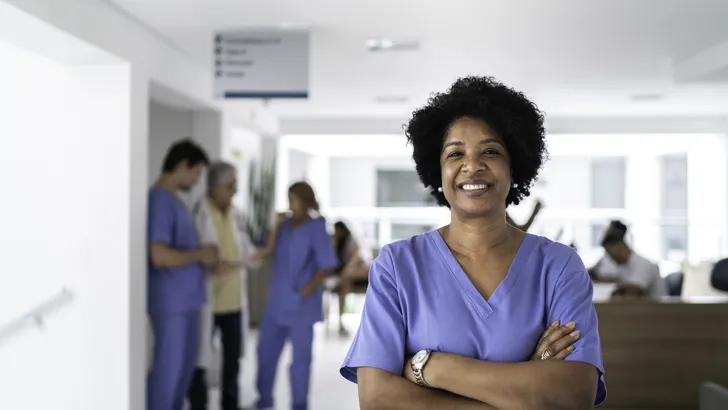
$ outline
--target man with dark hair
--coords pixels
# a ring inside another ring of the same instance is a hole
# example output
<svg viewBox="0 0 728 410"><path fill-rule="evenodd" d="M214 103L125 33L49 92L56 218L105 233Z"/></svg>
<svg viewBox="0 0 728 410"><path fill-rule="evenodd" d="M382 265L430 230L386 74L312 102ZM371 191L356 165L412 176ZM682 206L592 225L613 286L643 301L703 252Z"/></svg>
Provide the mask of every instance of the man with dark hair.
<svg viewBox="0 0 728 410"><path fill-rule="evenodd" d="M660 274L658 266L632 250L625 240L625 236L627 232L627 226L619 221L612 221L604 235L601 244L605 251L606 255L595 268L590 269L590 274L595 281L606 282L613 282L618 284L612 296L641 296L655 299L667 295L667 286ZM603 262L610 262L614 270L613 275L606 276L602 267L607 265Z"/></svg>
<svg viewBox="0 0 728 410"><path fill-rule="evenodd" d="M206 153L191 140L182 140L171 146L165 158L161 174L148 194L148 247L149 256L148 279L148 311L154 335L153 363L148 377L147 410L182 410L186 392L194 372L199 348L199 328L200 310L205 302L204 265L212 265L217 262L218 252L215 246L200 246L194 220L185 204L176 195L182 191L189 191L198 181L203 168L209 163Z"/></svg>

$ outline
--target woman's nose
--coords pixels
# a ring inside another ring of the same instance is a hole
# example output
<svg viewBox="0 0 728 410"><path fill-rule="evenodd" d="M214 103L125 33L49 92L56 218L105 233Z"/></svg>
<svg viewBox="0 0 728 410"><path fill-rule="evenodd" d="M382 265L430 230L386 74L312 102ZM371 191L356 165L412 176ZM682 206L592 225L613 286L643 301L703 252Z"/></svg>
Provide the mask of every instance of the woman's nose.
<svg viewBox="0 0 728 410"><path fill-rule="evenodd" d="M465 156L465 168L471 172L474 173L481 170L485 170L487 166L479 153L477 154L470 154Z"/></svg>

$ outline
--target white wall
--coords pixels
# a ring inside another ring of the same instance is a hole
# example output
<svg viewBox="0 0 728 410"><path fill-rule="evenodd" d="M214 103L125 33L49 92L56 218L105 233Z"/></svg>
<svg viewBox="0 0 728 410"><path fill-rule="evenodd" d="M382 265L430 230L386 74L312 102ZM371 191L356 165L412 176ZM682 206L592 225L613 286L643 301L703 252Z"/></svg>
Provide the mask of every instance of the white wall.
<svg viewBox="0 0 728 410"><path fill-rule="evenodd" d="M194 112L189 110L177 109L151 101L149 105L149 180L150 184L155 181L161 171L164 156L171 144L183 138L193 137L194 133Z"/></svg>
<svg viewBox="0 0 728 410"><path fill-rule="evenodd" d="M289 167L287 176L288 184L297 181L308 179L309 167L309 161L312 156L304 152L294 149L290 149L289 154Z"/></svg>
<svg viewBox="0 0 728 410"><path fill-rule="evenodd" d="M329 171L330 175L330 207L375 207L377 198L377 170L414 170L414 165L411 159L407 158L368 157L364 158L358 157L332 157L330 161ZM322 180L319 184L324 184Z"/></svg>
<svg viewBox="0 0 728 410"><path fill-rule="evenodd" d="M133 366L130 321L134 303L130 296L138 284L128 280L131 267L130 231L132 215L130 197L131 155L129 137L132 132L129 107L132 79L128 65L64 66L4 43L0 43L0 59L3 63L3 74L0 78L0 107L5 159L0 166L0 182L4 188L4 200L0 206L0 223L3 227L2 249L5 262L0 299L2 316L6 320L32 307L67 286L76 294L70 306L49 319L45 332L27 329L0 344L0 382L3 386L3 407L34 409L56 408L93 409L130 409L130 366ZM146 175L145 161L138 168Z"/></svg>
<svg viewBox="0 0 728 410"><path fill-rule="evenodd" d="M53 97L53 75L34 75L29 83L27 75L33 70L19 69L3 61L1 102L11 98L16 119L22 118L21 110L32 108L32 125L13 125L3 116L0 127L22 129L2 135L21 135L23 145L7 154L54 170L49 178L30 177L26 186L6 190L7 197L37 200L44 213L26 204L26 210L51 219L27 219L55 231L46 238L69 249L63 255L92 255L85 262L87 269L74 268L86 282L79 285L80 302L67 312L68 322L49 322L48 334L35 339L32 332L12 342L14 347L0 346L0 383L14 390L3 397L4 407L36 409L57 408L124 410L143 410L145 401L146 347L146 195L150 178L148 152L150 82L158 82L198 108L221 111L222 126L215 150L225 155L233 127L249 127L274 134L278 131L275 117L257 103L237 104L218 104L212 100L210 73L142 24L108 2L100 0L35 1L5 0L0 2L0 37L66 65L101 65L117 62L125 67L124 82L106 78L103 66L96 68L100 74L83 77L65 90L62 99ZM47 258L41 263L37 258L24 260L8 271L17 276L30 271L51 272L59 279L66 260ZM61 114L79 123L69 125L89 148L64 146L63 128L52 120ZM77 189L96 189L84 208L69 209L75 180L85 185ZM82 216L98 224L93 228L66 214L81 209L89 211ZM26 104L17 103L10 89L33 100ZM15 177L27 166L4 171L6 178ZM67 231L82 236L86 242L68 241ZM97 326L95 330L76 331L71 324ZM29 391L14 387L26 376ZM80 360L81 351L86 358L99 360L91 364ZM61 148L72 150L64 157L58 155ZM73 105L75 95L88 99ZM17 375L17 369L27 369L33 373ZM201 128L214 129L213 121L200 121L209 125ZM88 294L88 286L97 286L96 293ZM123 88L125 95L117 102L116 95ZM45 387L42 395L36 394L38 385ZM64 329L62 334L50 334L53 329ZM93 138L81 129L84 123ZM84 342L71 337L81 334ZM55 138L44 146L45 138ZM25 192L32 186L36 193ZM71 231L66 224L76 224ZM94 81L94 88L85 87Z"/></svg>

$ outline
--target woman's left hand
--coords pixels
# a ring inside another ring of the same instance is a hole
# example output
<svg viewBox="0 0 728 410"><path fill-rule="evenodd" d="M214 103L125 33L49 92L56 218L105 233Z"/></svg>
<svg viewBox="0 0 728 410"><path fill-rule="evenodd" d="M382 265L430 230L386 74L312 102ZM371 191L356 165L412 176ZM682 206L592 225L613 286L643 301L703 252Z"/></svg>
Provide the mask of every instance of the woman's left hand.
<svg viewBox="0 0 728 410"><path fill-rule="evenodd" d="M562 360L573 352L573 344L578 340L580 333L574 330L576 326L574 322L567 323L566 325L560 326L560 322L556 321L547 328L542 337L537 344L536 348L531 358L533 361L553 359Z"/></svg>
<svg viewBox="0 0 728 410"><path fill-rule="evenodd" d="M314 292L316 288L315 287L305 286L299 293L300 296L305 297L309 296L310 294Z"/></svg>

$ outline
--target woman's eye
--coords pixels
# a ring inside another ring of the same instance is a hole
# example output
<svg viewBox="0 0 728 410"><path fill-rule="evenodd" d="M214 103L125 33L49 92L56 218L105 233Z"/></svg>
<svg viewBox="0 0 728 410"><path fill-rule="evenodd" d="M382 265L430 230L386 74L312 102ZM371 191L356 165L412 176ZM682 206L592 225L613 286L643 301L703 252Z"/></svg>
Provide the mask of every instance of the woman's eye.
<svg viewBox="0 0 728 410"><path fill-rule="evenodd" d="M484 155L491 156L500 155L500 153L495 149L485 149L483 152Z"/></svg>
<svg viewBox="0 0 728 410"><path fill-rule="evenodd" d="M448 158L456 158L462 156L462 153L458 151L454 151L447 155Z"/></svg>

